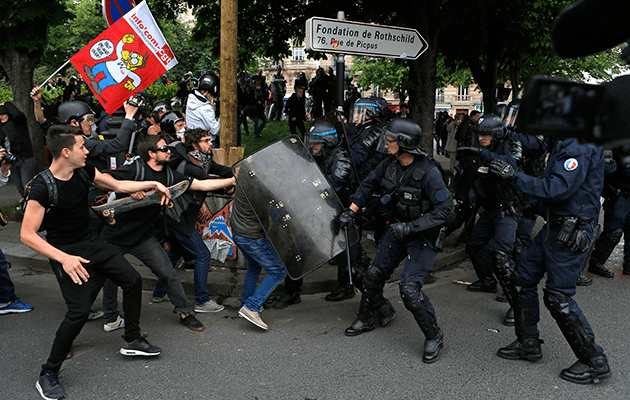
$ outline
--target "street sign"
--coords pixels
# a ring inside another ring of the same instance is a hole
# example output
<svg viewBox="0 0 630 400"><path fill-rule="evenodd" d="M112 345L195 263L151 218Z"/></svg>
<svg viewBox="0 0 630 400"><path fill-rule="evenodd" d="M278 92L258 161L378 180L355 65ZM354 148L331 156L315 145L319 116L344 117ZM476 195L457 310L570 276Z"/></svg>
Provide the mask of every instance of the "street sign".
<svg viewBox="0 0 630 400"><path fill-rule="evenodd" d="M408 59L415 60L428 48L428 44L416 29L371 24L341 20L315 17L306 20L306 50L328 53L338 53L365 56Z"/></svg>
<svg viewBox="0 0 630 400"><path fill-rule="evenodd" d="M104 17L106 22L109 27L128 12L135 7L134 0L102 0L103 12Z"/></svg>

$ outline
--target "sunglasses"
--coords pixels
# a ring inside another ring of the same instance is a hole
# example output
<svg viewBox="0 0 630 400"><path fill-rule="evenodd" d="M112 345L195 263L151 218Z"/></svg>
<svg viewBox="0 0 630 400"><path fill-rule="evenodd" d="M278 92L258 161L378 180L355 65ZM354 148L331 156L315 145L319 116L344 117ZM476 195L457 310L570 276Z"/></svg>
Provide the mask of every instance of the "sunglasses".
<svg viewBox="0 0 630 400"><path fill-rule="evenodd" d="M164 145L155 149L156 152L165 152L165 153L170 151L168 145Z"/></svg>
<svg viewBox="0 0 630 400"><path fill-rule="evenodd" d="M203 139L199 139L198 143L199 142L209 142L213 139L209 138L205 138Z"/></svg>
<svg viewBox="0 0 630 400"><path fill-rule="evenodd" d="M396 139L392 139L386 138L386 141L389 143L394 143L398 141Z"/></svg>

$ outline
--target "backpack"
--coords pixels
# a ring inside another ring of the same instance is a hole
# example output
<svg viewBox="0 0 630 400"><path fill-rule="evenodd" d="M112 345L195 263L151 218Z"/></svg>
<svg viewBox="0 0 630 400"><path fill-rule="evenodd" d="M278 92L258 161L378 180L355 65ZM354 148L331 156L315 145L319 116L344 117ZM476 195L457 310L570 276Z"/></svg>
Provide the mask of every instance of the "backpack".
<svg viewBox="0 0 630 400"><path fill-rule="evenodd" d="M33 183L38 176L42 177L47 187L48 195L49 205L45 212L47 213L57 206L59 195L57 185L54 177L49 168L47 168L37 174L25 185L23 197L19 201L20 206L24 212L25 211L28 199ZM82 180L89 186L91 183L88 173L82 168L75 169ZM39 231L45 230L42 224L39 229Z"/></svg>

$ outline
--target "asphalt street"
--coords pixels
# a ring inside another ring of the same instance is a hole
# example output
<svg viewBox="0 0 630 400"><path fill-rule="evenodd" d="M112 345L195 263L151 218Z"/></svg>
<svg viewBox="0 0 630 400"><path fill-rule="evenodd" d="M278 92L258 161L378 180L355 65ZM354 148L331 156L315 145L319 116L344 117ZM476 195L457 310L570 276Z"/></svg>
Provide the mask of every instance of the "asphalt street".
<svg viewBox="0 0 630 400"><path fill-rule="evenodd" d="M608 354L613 376L599 385L578 385L561 380L557 375L576 360L544 306L540 325L544 357L538 363L504 360L495 355L496 349L515 340L513 329L500 324L507 306L494 300L495 295L468 292L453 280L472 281L475 275L470 265L464 263L451 270L439 270L425 290L437 310L438 320L445 334L445 346L438 362L428 365L421 362L423 335L401 302L396 284L388 284L385 293L397 309L397 317L391 325L349 339L342 332L351 323L358 308L359 295L340 303L324 302L325 293L302 296L302 302L283 310L265 310L261 316L271 329L265 332L237 316L238 298L227 299L228 309L217 314L200 314L206 330L198 334L180 325L170 303L152 304L149 292L144 291L141 326L149 341L163 348L163 354L154 358L127 358L118 353L121 344L120 331L104 333L102 320L89 322L75 342L75 356L64 363L60 378L70 399L177 399L485 399L626 399L630 397L630 347L627 339L630 323L624 316L630 301L630 278L619 275L613 279L596 278L592 286L579 288L576 298L594 328L598 341ZM41 364L45 362L56 330L66 310L54 276L48 274L33 274L14 264L11 273L19 297L36 308L31 313L0 316L1 348L0 399L38 399L35 383ZM619 247L608 264L619 274L621 256ZM100 297L95 306L100 309Z"/></svg>

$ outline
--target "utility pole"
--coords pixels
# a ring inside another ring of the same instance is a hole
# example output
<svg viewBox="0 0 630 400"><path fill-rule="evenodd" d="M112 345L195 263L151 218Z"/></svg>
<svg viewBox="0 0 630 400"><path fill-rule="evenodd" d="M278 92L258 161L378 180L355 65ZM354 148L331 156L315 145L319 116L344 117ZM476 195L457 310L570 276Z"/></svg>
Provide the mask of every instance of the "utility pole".
<svg viewBox="0 0 630 400"><path fill-rule="evenodd" d="M221 148L225 149L226 155L225 160L227 165L231 166L236 161L241 158L237 151L230 151L237 145L236 136L237 100L236 102L237 84L236 76L237 72L237 37L238 15L238 0L221 0L221 25L220 48L220 116L221 120L220 137ZM234 156L239 157L233 161Z"/></svg>
<svg viewBox="0 0 630 400"><path fill-rule="evenodd" d="M336 63L337 89L337 110L341 113L343 113L345 73L345 54L337 54L333 59ZM337 16L337 20L345 20L345 15L344 11L338 11ZM349 118L349 115L344 117Z"/></svg>

